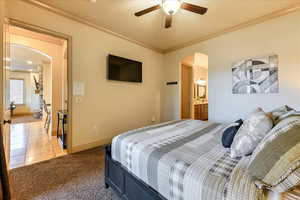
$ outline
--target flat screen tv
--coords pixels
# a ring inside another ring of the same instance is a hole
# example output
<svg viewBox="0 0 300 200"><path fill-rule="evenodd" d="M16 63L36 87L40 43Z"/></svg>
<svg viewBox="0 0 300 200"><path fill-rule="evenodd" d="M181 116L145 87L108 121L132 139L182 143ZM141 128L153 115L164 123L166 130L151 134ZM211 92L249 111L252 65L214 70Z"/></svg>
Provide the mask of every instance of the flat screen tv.
<svg viewBox="0 0 300 200"><path fill-rule="evenodd" d="M134 82L142 82L142 63L140 62L124 58L112 55L108 55L108 79L111 80L121 81Z"/></svg>

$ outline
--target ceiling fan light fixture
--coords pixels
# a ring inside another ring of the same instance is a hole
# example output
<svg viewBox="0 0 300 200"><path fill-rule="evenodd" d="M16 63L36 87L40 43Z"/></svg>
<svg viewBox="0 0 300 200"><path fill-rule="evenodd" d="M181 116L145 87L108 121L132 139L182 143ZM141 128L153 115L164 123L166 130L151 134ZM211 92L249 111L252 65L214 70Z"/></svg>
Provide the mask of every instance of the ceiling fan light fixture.
<svg viewBox="0 0 300 200"><path fill-rule="evenodd" d="M180 8L182 3L181 0L162 0L162 1L161 5L164 11L167 15L174 15Z"/></svg>

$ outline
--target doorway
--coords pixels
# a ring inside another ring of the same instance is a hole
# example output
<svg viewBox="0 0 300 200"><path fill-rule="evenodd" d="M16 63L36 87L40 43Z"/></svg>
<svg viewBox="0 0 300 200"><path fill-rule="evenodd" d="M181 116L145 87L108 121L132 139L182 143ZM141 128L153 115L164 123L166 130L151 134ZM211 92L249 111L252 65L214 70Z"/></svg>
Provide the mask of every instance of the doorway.
<svg viewBox="0 0 300 200"><path fill-rule="evenodd" d="M8 153L8 164L10 169L43 161L65 155L70 151L69 140L71 140L70 134L68 114L69 100L69 83L70 63L68 58L69 52L69 37L66 38L47 33L39 28L24 24L19 22L9 21L6 30L6 61L4 78L6 85L4 92L6 110L9 115L7 122L11 122L7 132L9 142L6 148Z"/></svg>
<svg viewBox="0 0 300 200"><path fill-rule="evenodd" d="M207 121L208 119L208 56L204 54L198 53L186 57L182 60L180 64L181 78L180 96L181 100L180 108L181 112L181 119L194 119L198 120Z"/></svg>

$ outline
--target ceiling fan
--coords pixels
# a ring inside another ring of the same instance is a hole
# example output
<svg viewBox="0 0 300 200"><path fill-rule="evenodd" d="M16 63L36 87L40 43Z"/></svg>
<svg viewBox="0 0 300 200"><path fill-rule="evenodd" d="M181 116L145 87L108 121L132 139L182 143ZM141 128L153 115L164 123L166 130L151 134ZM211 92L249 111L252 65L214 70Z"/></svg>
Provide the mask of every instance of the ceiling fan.
<svg viewBox="0 0 300 200"><path fill-rule="evenodd" d="M159 9L162 8L163 10L166 14L165 24L165 28L170 28L172 24L172 16L175 15L180 8L188 11L193 12L198 14L203 15L207 12L208 9L204 7L199 6L192 4L184 2L181 0L161 0L161 3L151 7L135 13L135 16L139 17L148 13Z"/></svg>

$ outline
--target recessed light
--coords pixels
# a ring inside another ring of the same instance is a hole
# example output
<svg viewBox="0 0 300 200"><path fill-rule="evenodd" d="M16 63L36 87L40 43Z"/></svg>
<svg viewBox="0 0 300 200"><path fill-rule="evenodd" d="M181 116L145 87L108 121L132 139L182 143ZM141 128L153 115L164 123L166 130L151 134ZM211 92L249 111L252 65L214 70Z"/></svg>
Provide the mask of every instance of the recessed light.
<svg viewBox="0 0 300 200"><path fill-rule="evenodd" d="M92 3L94 3L98 0L88 0Z"/></svg>
<svg viewBox="0 0 300 200"><path fill-rule="evenodd" d="M34 63L32 61L28 60L27 63L28 65L32 65Z"/></svg>

